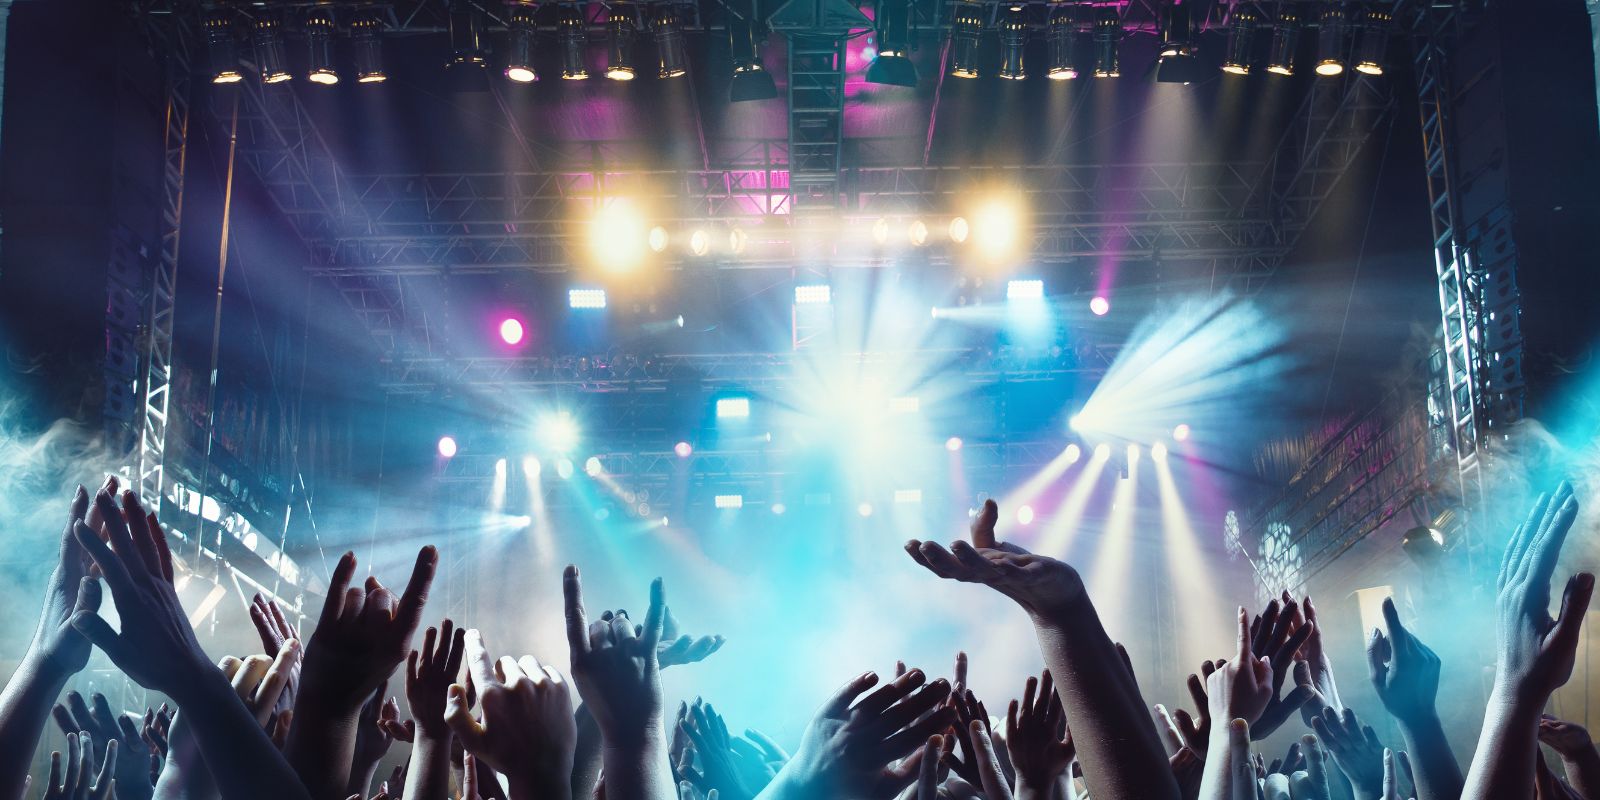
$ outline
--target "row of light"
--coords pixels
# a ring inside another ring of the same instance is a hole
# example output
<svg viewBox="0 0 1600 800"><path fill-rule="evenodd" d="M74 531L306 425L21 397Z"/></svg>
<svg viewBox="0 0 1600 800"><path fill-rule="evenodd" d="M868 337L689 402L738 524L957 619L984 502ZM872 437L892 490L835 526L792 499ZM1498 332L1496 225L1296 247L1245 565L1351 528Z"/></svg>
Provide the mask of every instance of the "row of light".
<svg viewBox="0 0 1600 800"><path fill-rule="evenodd" d="M1007 281L1006 297L1009 302L1036 302L1045 300L1044 283L1039 279L1020 279ZM577 310L602 310L608 307L605 289L595 288L573 288L568 290L568 307ZM830 305L833 299L831 285L823 283L795 285L794 290L794 305ZM500 335L507 344L518 344L524 337L524 327L520 319L508 318L500 323ZM1102 295L1095 295L1089 302L1091 312L1098 316L1103 316L1111 310L1109 300ZM676 321L678 327L682 327L683 322L680 316ZM940 316L937 307L932 315L936 318Z"/></svg>

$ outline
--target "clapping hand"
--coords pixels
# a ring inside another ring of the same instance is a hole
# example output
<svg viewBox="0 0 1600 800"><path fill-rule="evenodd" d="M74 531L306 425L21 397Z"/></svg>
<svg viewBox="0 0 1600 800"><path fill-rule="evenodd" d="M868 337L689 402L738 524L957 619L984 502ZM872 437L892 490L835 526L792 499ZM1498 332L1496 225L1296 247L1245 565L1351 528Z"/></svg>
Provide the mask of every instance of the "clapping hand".
<svg viewBox="0 0 1600 800"><path fill-rule="evenodd" d="M113 800L116 782L113 776L118 759L118 742L114 738L106 747L98 774L92 776L95 758L90 736L87 732L67 733L67 760L65 773L62 772L62 759L60 751L52 752L50 777L44 796L45 800Z"/></svg>
<svg viewBox="0 0 1600 800"><path fill-rule="evenodd" d="M465 686L454 684L449 687L445 720L469 754L508 778L511 799L542 798L557 800L571 797L570 780L576 735L570 684L555 667L541 663L531 655L516 660L508 656L493 661L477 630L467 630L464 641L466 657L477 690L482 719L475 719L468 709Z"/></svg>
<svg viewBox="0 0 1600 800"><path fill-rule="evenodd" d="M100 759L105 759L108 750L114 742L121 755L115 774L119 789L118 796L126 800L151 797L154 784L150 769L151 747L145 741L132 719L112 712L105 696L97 692L92 697L92 709L79 692L68 692L66 705L57 704L52 711L55 721L64 734L78 733L81 740L92 743L94 754Z"/></svg>
<svg viewBox="0 0 1600 800"><path fill-rule="evenodd" d="M1015 601L1035 617L1049 617L1054 614L1070 613L1070 608L1087 597L1081 577L1071 566L1051 558L1032 554L1017 545L996 541L994 529L998 519L998 505L992 500L987 500L971 526L971 544L962 540L954 541L948 550L936 543L911 540L904 547L915 562L942 578L987 585Z"/></svg>

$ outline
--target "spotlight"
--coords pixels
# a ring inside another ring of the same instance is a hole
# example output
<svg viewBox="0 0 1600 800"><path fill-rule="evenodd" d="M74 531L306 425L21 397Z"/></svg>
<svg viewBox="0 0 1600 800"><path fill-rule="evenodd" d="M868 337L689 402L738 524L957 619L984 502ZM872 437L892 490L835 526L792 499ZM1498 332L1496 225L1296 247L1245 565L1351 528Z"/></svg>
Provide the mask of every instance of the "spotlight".
<svg viewBox="0 0 1600 800"><path fill-rule="evenodd" d="M1061 6L1053 10L1050 20L1048 32L1048 40L1050 63L1047 75L1051 80L1068 80L1080 77L1077 67L1079 34L1077 21L1074 17L1074 6Z"/></svg>
<svg viewBox="0 0 1600 800"><path fill-rule="evenodd" d="M1094 76L1098 78L1120 77L1119 51L1122 28L1117 8L1108 6L1099 9L1094 32L1095 56Z"/></svg>
<svg viewBox="0 0 1600 800"><path fill-rule="evenodd" d="M1027 280L1012 280L1007 282L1007 301L1033 301L1042 300L1044 296L1043 280L1029 279Z"/></svg>
<svg viewBox="0 0 1600 800"><path fill-rule="evenodd" d="M750 414L750 400L746 397L726 397L715 400L715 416L720 419L729 418L748 418Z"/></svg>
<svg viewBox="0 0 1600 800"><path fill-rule="evenodd" d="M864 518L872 516L873 510L873 506L868 502L862 502L857 506L857 511L860 516Z"/></svg>
<svg viewBox="0 0 1600 800"><path fill-rule="evenodd" d="M876 31L879 44L879 50L865 73L865 81L873 83L909 87L916 86L918 77L914 66L908 56L910 9L908 0L878 0L875 4Z"/></svg>
<svg viewBox="0 0 1600 800"><path fill-rule="evenodd" d="M330 12L319 10L310 13L305 22L309 51L309 65L308 80L319 85L333 85L338 83L339 77L333 66L332 53L332 39L334 31L334 24Z"/></svg>
<svg viewBox="0 0 1600 800"><path fill-rule="evenodd" d="M607 307L606 295L604 289L569 289L569 308L590 310L595 309L603 309Z"/></svg>
<svg viewBox="0 0 1600 800"><path fill-rule="evenodd" d="M1161 16L1162 43L1160 48L1156 76L1157 82L1188 84L1198 77L1199 67L1195 54L1198 49L1194 41L1192 19L1188 5L1174 4L1163 9Z"/></svg>
<svg viewBox="0 0 1600 800"><path fill-rule="evenodd" d="M573 476L574 468L572 461L566 458L560 458L557 463L557 474L562 480L567 480Z"/></svg>
<svg viewBox="0 0 1600 800"><path fill-rule="evenodd" d="M507 61L504 74L510 80L520 83L531 83L538 80L537 70L534 65L534 40L536 31L535 20L536 7L530 3L518 3L510 5L509 12L507 51Z"/></svg>
<svg viewBox="0 0 1600 800"><path fill-rule="evenodd" d="M1094 296L1090 302L1090 309L1093 314L1097 316L1104 316L1110 311L1110 305L1108 299L1102 296Z"/></svg>
<svg viewBox="0 0 1600 800"><path fill-rule="evenodd" d="M1031 506L1025 505L1019 507L1016 513L1017 522L1023 526L1028 526L1034 521L1035 513Z"/></svg>
<svg viewBox="0 0 1600 800"><path fill-rule="evenodd" d="M1298 45L1299 27L1299 16L1291 3L1280 3L1278 15L1273 26L1267 65L1267 72L1288 77L1293 74L1294 55Z"/></svg>
<svg viewBox="0 0 1600 800"><path fill-rule="evenodd" d="M1105 443L1101 443L1095 446L1094 455L1094 459L1098 461L1105 461L1109 459L1111 453L1109 444Z"/></svg>
<svg viewBox="0 0 1600 800"><path fill-rule="evenodd" d="M795 305L819 305L831 303L831 286L826 284L809 284L795 286Z"/></svg>
<svg viewBox="0 0 1600 800"><path fill-rule="evenodd" d="M739 227L733 227L729 233L729 251L734 254L742 254L746 248L748 237L746 233Z"/></svg>
<svg viewBox="0 0 1600 800"><path fill-rule="evenodd" d="M236 83L242 80L236 44L233 33L232 14L224 9L217 9L210 12L203 21L210 64L212 71L212 82L218 84Z"/></svg>
<svg viewBox="0 0 1600 800"><path fill-rule="evenodd" d="M999 25L1002 48L1002 60L998 75L1001 79L1014 80L1023 80L1026 76L1024 57L1027 39L1027 25L1022 5L1012 5Z"/></svg>
<svg viewBox="0 0 1600 800"><path fill-rule="evenodd" d="M961 0L957 5L953 20L952 42L950 46L951 76L961 78L975 78L979 75L978 54L983 25L982 6L970 0Z"/></svg>
<svg viewBox="0 0 1600 800"><path fill-rule="evenodd" d="M1139 460L1141 453L1141 449L1138 444L1131 443L1127 445L1126 452L1127 461L1131 464L1135 463Z"/></svg>
<svg viewBox="0 0 1600 800"><path fill-rule="evenodd" d="M968 221L963 217L957 216L952 218L948 226L948 235L953 242L960 244L966 241L970 232L970 227Z"/></svg>
<svg viewBox="0 0 1600 800"><path fill-rule="evenodd" d="M584 470L587 475L591 477L598 477L603 471L603 466L601 460L597 457L592 456L585 460Z"/></svg>
<svg viewBox="0 0 1600 800"><path fill-rule="evenodd" d="M1225 73L1240 75L1248 74L1250 68L1251 46L1256 24L1256 18L1254 13L1242 7L1236 7L1229 29L1222 69Z"/></svg>
<svg viewBox="0 0 1600 800"><path fill-rule="evenodd" d="M1080 446L1075 443L1071 443L1065 449L1065 457L1068 465L1077 463L1081 458L1082 452Z"/></svg>
<svg viewBox="0 0 1600 800"><path fill-rule="evenodd" d="M1157 442L1151 446L1151 455L1153 460L1158 463L1165 463L1168 453L1168 449L1165 443Z"/></svg>
<svg viewBox="0 0 1600 800"><path fill-rule="evenodd" d="M587 43L582 10L578 6L564 5L560 7L557 23L562 63L561 77L565 80L586 80L589 76L586 63L586 51Z"/></svg>
<svg viewBox="0 0 1600 800"><path fill-rule="evenodd" d="M961 450L963 446L963 440L958 437L949 437L945 443L945 449L950 452L956 452Z"/></svg>
<svg viewBox="0 0 1600 800"><path fill-rule="evenodd" d="M926 244L928 236L928 229L925 223L921 219L917 219L912 221L908 227L907 232L908 239L913 246L921 247Z"/></svg>
<svg viewBox="0 0 1600 800"><path fill-rule="evenodd" d="M679 77L686 74L688 59L686 53L684 37L680 27L677 13L674 7L668 4L664 4L658 7L656 14L651 21L651 27L656 40L658 55L658 77L663 78Z"/></svg>
<svg viewBox="0 0 1600 800"><path fill-rule="evenodd" d="M660 253L665 251L669 244L670 238L666 229L660 226L656 226L651 228L648 234L647 241L648 245L653 252Z"/></svg>
<svg viewBox="0 0 1600 800"><path fill-rule="evenodd" d="M437 443L437 451L440 456L444 458L452 458L458 453L458 446L457 441L451 436L447 435L441 437Z"/></svg>
<svg viewBox="0 0 1600 800"><path fill-rule="evenodd" d="M786 511L786 506L781 502L776 502L771 505L771 512L776 515L783 515Z"/></svg>
<svg viewBox="0 0 1600 800"><path fill-rule="evenodd" d="M1318 46L1319 60L1315 70L1319 76L1338 76L1344 71L1345 21L1343 9L1336 5L1328 5L1322 11L1318 36Z"/></svg>
<svg viewBox="0 0 1600 800"><path fill-rule="evenodd" d="M611 14L607 21L608 43L608 62L606 77L613 80L625 81L632 80L635 76L635 60L633 54L633 44L636 33L636 26L627 6L620 5L611 6Z"/></svg>
<svg viewBox="0 0 1600 800"><path fill-rule="evenodd" d="M577 424L567 412L545 414L539 418L536 428L536 436L541 446L554 453L566 453L577 446L580 434Z"/></svg>
<svg viewBox="0 0 1600 800"><path fill-rule="evenodd" d="M291 76L287 69L280 22L276 17L265 14L254 21L253 44L263 84L276 84L291 80Z"/></svg>
<svg viewBox="0 0 1600 800"><path fill-rule="evenodd" d="M358 83L367 84L384 82L387 77L383 67L382 45L380 35L381 24L375 16L366 13L356 18L352 23L352 46Z"/></svg>
<svg viewBox="0 0 1600 800"><path fill-rule="evenodd" d="M871 233L873 241L880 246L886 244L889 234L889 223L887 219L879 218L872 225Z"/></svg>
<svg viewBox="0 0 1600 800"><path fill-rule="evenodd" d="M718 509L739 509L743 507L744 499L742 495L736 494L730 494L726 495L716 495L714 498L714 507Z"/></svg>
<svg viewBox="0 0 1600 800"><path fill-rule="evenodd" d="M1366 12L1357 42L1355 53L1355 69L1364 75L1378 76L1383 74L1383 64L1388 42L1388 25L1391 19L1389 12L1380 8L1370 8Z"/></svg>
<svg viewBox="0 0 1600 800"><path fill-rule="evenodd" d="M478 10L469 3L451 3L448 21L448 33L451 51L448 67L452 72L459 72L460 80L475 81L487 63L486 52L483 46L482 35L483 22Z"/></svg>
<svg viewBox="0 0 1600 800"><path fill-rule="evenodd" d="M591 252L601 269L614 273L626 273L638 267L645 259L649 236L646 220L633 205L623 200L616 200L601 208L590 222L589 241Z"/></svg>
<svg viewBox="0 0 1600 800"><path fill-rule="evenodd" d="M523 458L521 464L524 476L528 478L536 478L542 473L542 465L540 461L537 457L529 455Z"/></svg>
<svg viewBox="0 0 1600 800"><path fill-rule="evenodd" d="M704 229L696 229L691 234L689 242L692 254L696 256L705 256L709 251L709 235Z"/></svg>
<svg viewBox="0 0 1600 800"><path fill-rule="evenodd" d="M973 224L974 243L983 257L992 262L1000 261L1012 255L1017 248L1019 236L1018 223L1022 213L1011 198L997 197L988 201L979 209Z"/></svg>
<svg viewBox="0 0 1600 800"><path fill-rule="evenodd" d="M503 342L509 345L517 345L523 340L525 333L523 323L515 317L503 319L499 327L499 333Z"/></svg>
<svg viewBox="0 0 1600 800"><path fill-rule="evenodd" d="M730 97L733 102L753 101L777 98L777 90L771 74L764 68L759 51L753 19L730 20L728 27L733 63L733 75L730 87Z"/></svg>
<svg viewBox="0 0 1600 800"><path fill-rule="evenodd" d="M1176 426L1173 430L1172 437L1175 441L1182 442L1188 440L1192 431L1188 424L1184 423Z"/></svg>
<svg viewBox="0 0 1600 800"><path fill-rule="evenodd" d="M693 449L692 445L686 441L679 441L674 447L674 453L680 458L688 458L692 455Z"/></svg>

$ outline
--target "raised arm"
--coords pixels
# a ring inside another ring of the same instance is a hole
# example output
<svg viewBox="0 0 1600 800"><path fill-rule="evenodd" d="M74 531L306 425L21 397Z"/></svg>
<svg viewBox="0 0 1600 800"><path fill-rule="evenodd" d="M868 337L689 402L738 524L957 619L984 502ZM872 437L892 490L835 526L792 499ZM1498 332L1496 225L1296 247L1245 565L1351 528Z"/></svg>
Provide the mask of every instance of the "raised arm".
<svg viewBox="0 0 1600 800"><path fill-rule="evenodd" d="M1199 795L1202 800L1247 800L1255 794L1254 774L1249 761L1250 724L1259 719L1276 697L1269 657L1252 657L1247 612L1241 607L1238 611L1236 646L1232 657L1208 676L1207 687L1210 718L1223 723L1213 725Z"/></svg>
<svg viewBox="0 0 1600 800"><path fill-rule="evenodd" d="M1539 739L1557 752L1563 762L1567 779L1575 790L1585 798L1600 797L1600 756L1585 727L1545 714L1539 722Z"/></svg>
<svg viewBox="0 0 1600 800"><path fill-rule="evenodd" d="M1463 778L1438 716L1435 704L1441 669L1440 658L1403 625L1392 599L1384 599L1382 610L1388 635L1374 628L1368 644L1369 676L1380 701L1398 723L1416 769L1419 800L1454 800L1460 797Z"/></svg>
<svg viewBox="0 0 1600 800"><path fill-rule="evenodd" d="M1016 601L1031 618L1044 659L1051 672L1078 741L1078 754L1091 795L1098 800L1162 800L1179 797L1164 751L1131 675L1122 668L1116 648L1104 629L1077 571L1063 562L1032 554L1013 544L996 542L994 532L999 507L990 499L973 522L971 543L957 540L948 550L936 543L912 540L905 548L914 560L942 578L985 584Z"/></svg>
<svg viewBox="0 0 1600 800"><path fill-rule="evenodd" d="M510 800L569 800L575 733L570 682L556 668L528 655L518 659L507 656L493 661L476 630L468 630L465 639L466 660L478 692L481 721L467 710L465 686L450 685L445 718L467 752L507 777ZM413 795L408 785L405 797L427 800L445 795Z"/></svg>

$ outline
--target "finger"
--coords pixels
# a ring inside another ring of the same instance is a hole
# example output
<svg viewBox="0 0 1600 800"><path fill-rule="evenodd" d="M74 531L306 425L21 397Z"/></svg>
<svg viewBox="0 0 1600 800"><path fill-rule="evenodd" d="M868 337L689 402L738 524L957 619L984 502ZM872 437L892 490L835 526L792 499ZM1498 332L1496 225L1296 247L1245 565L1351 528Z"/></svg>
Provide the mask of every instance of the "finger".
<svg viewBox="0 0 1600 800"><path fill-rule="evenodd" d="M877 684L878 678L875 672L868 671L852 679L833 694L823 705L819 711L819 716L831 718L843 718L849 711L851 705L861 693ZM761 740L766 743L772 742L763 735Z"/></svg>
<svg viewBox="0 0 1600 800"><path fill-rule="evenodd" d="M955 661L954 676L953 680L955 685L964 687L968 685L967 681L968 665L968 654L964 651L958 651Z"/></svg>
<svg viewBox="0 0 1600 800"><path fill-rule="evenodd" d="M85 637L97 648L104 652L115 663L120 665L127 664L129 660L123 642L119 636L104 619L97 614L89 612L76 612L70 619L71 626Z"/></svg>
<svg viewBox="0 0 1600 800"><path fill-rule="evenodd" d="M301 659L301 649L299 641L295 639L288 639L283 644L263 677L252 701L252 706L258 710L257 715L262 724L270 717L293 672L299 667Z"/></svg>
<svg viewBox="0 0 1600 800"><path fill-rule="evenodd" d="M1242 606L1238 608L1236 646L1234 656L1237 663L1243 664L1250 656L1250 646L1248 616L1246 611Z"/></svg>
<svg viewBox="0 0 1600 800"><path fill-rule="evenodd" d="M1575 520L1578 509L1577 501L1572 495L1572 487L1564 480L1559 486L1547 515L1547 521L1539 538L1532 546L1533 565L1529 577L1535 583L1547 583L1553 574L1568 534Z"/></svg>
<svg viewBox="0 0 1600 800"><path fill-rule="evenodd" d="M109 795L118 757L119 741L111 740L105 749L104 756L99 773L96 777L94 786L101 797Z"/></svg>
<svg viewBox="0 0 1600 800"><path fill-rule="evenodd" d="M1229 761L1233 774L1234 797L1240 797L1240 789L1254 785L1253 767L1250 761L1250 727L1244 719L1233 719L1227 725Z"/></svg>
<svg viewBox="0 0 1600 800"><path fill-rule="evenodd" d="M443 674L453 678L459 675L465 652L465 628L456 628L450 640L449 649L445 661ZM445 624L449 625L450 621L446 619Z"/></svg>
<svg viewBox="0 0 1600 800"><path fill-rule="evenodd" d="M114 592L125 591L132 587L132 579L122 558L109 547L85 524L80 522L75 525L74 534L79 544L90 556L95 565L97 565Z"/></svg>
<svg viewBox="0 0 1600 800"><path fill-rule="evenodd" d="M409 581L399 600L394 618L404 632L404 638L408 641L420 622L422 611L426 603L429 591L435 575L437 563L437 550L430 544L420 549Z"/></svg>
<svg viewBox="0 0 1600 800"><path fill-rule="evenodd" d="M917 792L917 800L937 800L938 769L943 743L943 736L936 734L927 738L923 748L919 768Z"/></svg>
<svg viewBox="0 0 1600 800"><path fill-rule="evenodd" d="M851 709L853 715L864 718L872 718L881 714L888 708L908 695L924 683L926 676L920 668L913 668L903 675L874 691Z"/></svg>
<svg viewBox="0 0 1600 800"><path fill-rule="evenodd" d="M567 636L569 647L575 661L580 655L588 653L590 649L590 643L586 633L588 626L582 600L581 582L578 568L570 563L565 569L563 575L563 587Z"/></svg>
<svg viewBox="0 0 1600 800"><path fill-rule="evenodd" d="M164 527L159 521L156 515L153 511L146 515L146 523L157 552L162 576L167 583L172 583L174 579L173 561L167 534Z"/></svg>
<svg viewBox="0 0 1600 800"><path fill-rule="evenodd" d="M940 708L932 714L884 740L876 750L877 755L885 762L895 759L903 758L918 750L918 744L932 735L943 731L951 725L954 720L953 710L946 708Z"/></svg>
<svg viewBox="0 0 1600 800"><path fill-rule="evenodd" d="M84 520L89 506L89 496L85 488L80 485L76 489L70 507L68 520L63 529L59 549L59 563L68 580L82 576L85 571L85 555L73 534L76 524Z"/></svg>
<svg viewBox="0 0 1600 800"><path fill-rule="evenodd" d="M1329 793L1328 776L1326 768L1325 753L1317 737L1309 734L1302 738L1302 749L1306 756L1308 780L1317 798L1327 798Z"/></svg>
<svg viewBox="0 0 1600 800"><path fill-rule="evenodd" d="M664 595L664 581L658 577L652 583L650 593L650 605L645 619L642 637L646 652L647 663L655 663L657 647L661 639L663 629L666 606Z"/></svg>
<svg viewBox="0 0 1600 800"><path fill-rule="evenodd" d="M75 733L78 728L78 726L69 712L66 707L58 703L52 709L52 717L64 735Z"/></svg>
<svg viewBox="0 0 1600 800"><path fill-rule="evenodd" d="M62 770L62 760L60 751L52 751L50 759L50 769L47 793L64 791L63 775Z"/></svg>
<svg viewBox="0 0 1600 800"><path fill-rule="evenodd" d="M485 744L485 729L473 716L468 708L465 688L458 684L452 684L448 690L445 721L452 731L461 741L464 748L470 752L481 751ZM468 769L466 774L472 774L472 770Z"/></svg>
<svg viewBox="0 0 1600 800"><path fill-rule="evenodd" d="M1185 745L1184 737L1167 708L1161 704L1157 704L1153 709L1158 720L1161 724L1161 731L1164 736L1169 754L1175 753Z"/></svg>
<svg viewBox="0 0 1600 800"><path fill-rule="evenodd" d="M486 687L494 685L497 681L494 670L493 662L485 646L480 632L476 628L467 630L464 638L465 656L470 674L479 687Z"/></svg>
<svg viewBox="0 0 1600 800"><path fill-rule="evenodd" d="M139 742L143 738L140 733L139 729L129 717L128 715L119 715L116 720L120 730L120 739L128 743Z"/></svg>
<svg viewBox="0 0 1600 800"><path fill-rule="evenodd" d="M346 551L341 557L331 574L325 601L319 619L319 628L331 628L343 614L347 591L356 567L356 560L353 552Z"/></svg>
<svg viewBox="0 0 1600 800"><path fill-rule="evenodd" d="M950 696L951 687L946 679L940 678L922 687L878 716L871 726L882 736L887 736L912 723L930 710L939 705ZM949 717L954 718L954 709L944 709L950 712Z"/></svg>
<svg viewBox="0 0 1600 800"><path fill-rule="evenodd" d="M999 517L998 504L992 499L986 499L982 508L974 518L971 527L971 543L974 547L983 548L994 548L996 541L995 530Z"/></svg>
<svg viewBox="0 0 1600 800"><path fill-rule="evenodd" d="M1369 679L1371 683L1381 691L1387 688L1388 662L1392 652L1389 641L1378 628L1374 628L1371 632L1366 650Z"/></svg>
<svg viewBox="0 0 1600 800"><path fill-rule="evenodd" d="M462 782L463 800L479 800L480 796L477 789L477 779L476 758L469 753L463 757L463 773Z"/></svg>
<svg viewBox="0 0 1600 800"><path fill-rule="evenodd" d="M1563 654L1564 663L1570 664L1578 644L1584 617L1592 598L1594 587L1594 576L1589 573L1577 573L1569 581L1563 596L1558 618L1548 640L1547 650Z"/></svg>
<svg viewBox="0 0 1600 800"><path fill-rule="evenodd" d="M123 491L120 497L121 509L135 549L147 570L152 574L164 577L162 570L160 556L149 528L149 516L132 489Z"/></svg>
<svg viewBox="0 0 1600 800"><path fill-rule="evenodd" d="M1393 751L1388 748L1384 748L1382 762L1382 797L1386 800L1394 800L1397 796L1395 765Z"/></svg>
<svg viewBox="0 0 1600 800"><path fill-rule="evenodd" d="M134 542L122 513L113 495L102 492L95 497L94 504L100 513L103 528L108 534L110 549L123 561L130 573L136 570L147 573L148 569Z"/></svg>

